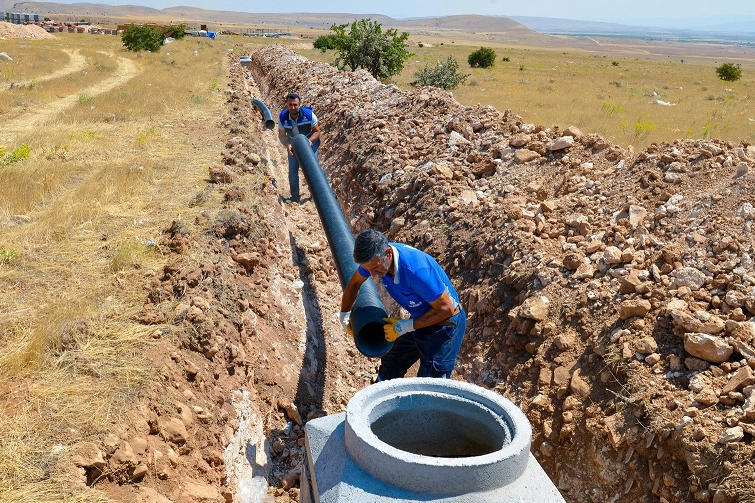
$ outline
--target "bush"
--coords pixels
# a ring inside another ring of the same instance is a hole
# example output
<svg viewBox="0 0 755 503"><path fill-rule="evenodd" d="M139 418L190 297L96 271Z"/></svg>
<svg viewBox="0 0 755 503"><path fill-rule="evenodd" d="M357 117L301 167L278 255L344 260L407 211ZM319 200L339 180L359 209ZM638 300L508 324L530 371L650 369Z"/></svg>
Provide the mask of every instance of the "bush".
<svg viewBox="0 0 755 503"><path fill-rule="evenodd" d="M334 64L338 67L346 66L352 71L362 68L366 69L375 79L384 80L400 73L403 69L404 65L412 54L408 52L406 41L410 35L405 31L399 35L396 29L389 29L383 33L381 24L369 19L362 19L351 23L350 32L346 33L347 24L333 25L331 29L335 32L336 48L337 52Z"/></svg>
<svg viewBox="0 0 755 503"><path fill-rule="evenodd" d="M438 61L434 68L427 65L414 74L417 80L416 83L421 86L433 86L448 90L456 88L459 84L463 83L469 75L460 73L458 70L459 66L458 62L453 56L449 56L445 62Z"/></svg>
<svg viewBox="0 0 755 503"><path fill-rule="evenodd" d="M741 79L742 71L739 64L726 63L716 68L716 73L721 80L728 81L735 81Z"/></svg>
<svg viewBox="0 0 755 503"><path fill-rule="evenodd" d="M186 35L185 25L181 24L182 25L169 26L163 34L163 38L167 37L171 37L175 39L180 39L185 37Z"/></svg>
<svg viewBox="0 0 755 503"><path fill-rule="evenodd" d="M2 160L2 165L8 165L12 164L28 159L30 154L30 148L27 144L23 144L20 146L11 152L12 153L5 154ZM5 149L2 149L2 152L5 153Z"/></svg>
<svg viewBox="0 0 755 503"><path fill-rule="evenodd" d="M121 37L123 44L128 50L137 52L142 50L146 50L152 52L157 52L162 45L164 38L163 31L158 27L140 26L132 24L123 32Z"/></svg>
<svg viewBox="0 0 755 503"><path fill-rule="evenodd" d="M468 62L470 66L475 67L488 68L494 66L496 55L494 51L489 48L481 47L481 48L471 53L468 58Z"/></svg>
<svg viewBox="0 0 755 503"><path fill-rule="evenodd" d="M319 49L323 51L328 50L332 50L337 49L337 37L332 34L329 35L321 36L317 38L313 44L315 49Z"/></svg>

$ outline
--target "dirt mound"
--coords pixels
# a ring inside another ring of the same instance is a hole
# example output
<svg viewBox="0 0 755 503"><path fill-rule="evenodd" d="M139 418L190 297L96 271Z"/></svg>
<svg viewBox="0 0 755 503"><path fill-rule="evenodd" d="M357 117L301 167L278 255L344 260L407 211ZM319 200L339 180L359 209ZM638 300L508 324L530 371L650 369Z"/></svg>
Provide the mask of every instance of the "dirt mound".
<svg viewBox="0 0 755 503"><path fill-rule="evenodd" d="M55 39L56 37L46 31L41 27L36 25L20 25L4 22L0 22L0 39L4 38L8 39L12 38L17 39Z"/></svg>
<svg viewBox="0 0 755 503"><path fill-rule="evenodd" d="M451 273L471 316L459 371L466 380L494 388L519 404L533 423L535 454L569 501L639 501L651 493L665 501L749 501L755 489L751 461L755 428L755 319L755 283L752 232L755 146L717 141L678 140L636 153L621 149L597 135L530 124L509 111L459 105L448 92L427 88L406 92L377 82L365 72L347 73L304 59L279 46L253 53L252 73L270 104L281 105L284 94L295 88L317 111L328 137L321 150L325 168L355 232L373 226L435 255Z"/></svg>

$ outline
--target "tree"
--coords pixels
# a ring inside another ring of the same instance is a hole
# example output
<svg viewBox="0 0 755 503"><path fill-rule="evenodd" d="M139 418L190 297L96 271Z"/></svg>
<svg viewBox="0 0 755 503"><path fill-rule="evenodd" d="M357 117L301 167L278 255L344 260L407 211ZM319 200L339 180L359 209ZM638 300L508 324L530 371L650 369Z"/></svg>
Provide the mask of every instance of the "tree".
<svg viewBox="0 0 755 503"><path fill-rule="evenodd" d="M180 39L186 37L186 27L183 23L178 25L171 25L167 27L163 33L163 38L167 37L171 37L175 39Z"/></svg>
<svg viewBox="0 0 755 503"><path fill-rule="evenodd" d="M330 35L321 36L316 39L313 45L315 49L319 49L323 51L335 49L337 48L337 36L333 34L328 34Z"/></svg>
<svg viewBox="0 0 755 503"><path fill-rule="evenodd" d="M454 89L460 84L464 82L469 75L460 73L458 70L459 66L458 62L453 56L449 56L445 62L438 61L434 68L427 65L414 74L417 80L416 83L421 86L433 86L448 90Z"/></svg>
<svg viewBox="0 0 755 503"><path fill-rule="evenodd" d="M124 31L121 36L123 44L129 51L136 51L147 50L151 52L157 52L162 45L164 38L163 32L160 28L147 26L140 26L132 24Z"/></svg>
<svg viewBox="0 0 755 503"><path fill-rule="evenodd" d="M728 81L735 81L741 79L742 71L739 64L726 63L716 68L716 73L721 80Z"/></svg>
<svg viewBox="0 0 755 503"><path fill-rule="evenodd" d="M366 69L375 79L385 80L400 73L406 62L412 54L408 52L406 41L409 35L406 31L399 35L396 29L389 29L383 33L381 24L369 19L362 19L351 23L350 32L346 32L348 24L334 25L330 28L334 33L337 53L335 63L339 67L347 67L352 71L362 68Z"/></svg>
<svg viewBox="0 0 755 503"><path fill-rule="evenodd" d="M470 66L475 67L488 68L494 66L496 58L496 54L491 48L482 47L481 48L471 53L468 58L468 62Z"/></svg>

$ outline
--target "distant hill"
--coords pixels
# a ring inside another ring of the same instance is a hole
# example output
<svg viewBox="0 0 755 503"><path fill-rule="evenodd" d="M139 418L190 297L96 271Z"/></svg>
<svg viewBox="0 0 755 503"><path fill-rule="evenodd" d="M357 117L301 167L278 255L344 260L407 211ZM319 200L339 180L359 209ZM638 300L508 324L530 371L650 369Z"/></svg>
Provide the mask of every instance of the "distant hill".
<svg viewBox="0 0 755 503"><path fill-rule="evenodd" d="M621 24L540 17L515 16L511 17L530 29L540 33L574 35L587 35L616 36L632 38L654 38L698 40L710 39L755 40L755 21L744 21L736 23L709 25L709 29L699 29L665 28L654 26L638 26Z"/></svg>

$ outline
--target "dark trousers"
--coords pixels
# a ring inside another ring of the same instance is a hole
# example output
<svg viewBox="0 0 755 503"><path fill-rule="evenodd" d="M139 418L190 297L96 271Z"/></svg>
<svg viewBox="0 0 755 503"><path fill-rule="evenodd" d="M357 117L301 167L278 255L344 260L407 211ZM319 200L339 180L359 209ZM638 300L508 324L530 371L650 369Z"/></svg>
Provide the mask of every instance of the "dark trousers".
<svg viewBox="0 0 755 503"><path fill-rule="evenodd" d="M419 360L420 364L417 377L429 377L450 378L455 364L466 329L466 311L462 308L461 311L447 320L448 325L435 325L410 332L398 338L391 349L382 358L377 381L386 380L403 377L412 365Z"/></svg>
<svg viewBox="0 0 755 503"><path fill-rule="evenodd" d="M300 200L299 162L295 155L288 155L288 162L289 170L288 174L290 191L291 198L294 200ZM311 147L315 157L320 144L320 139L316 139L313 143Z"/></svg>

